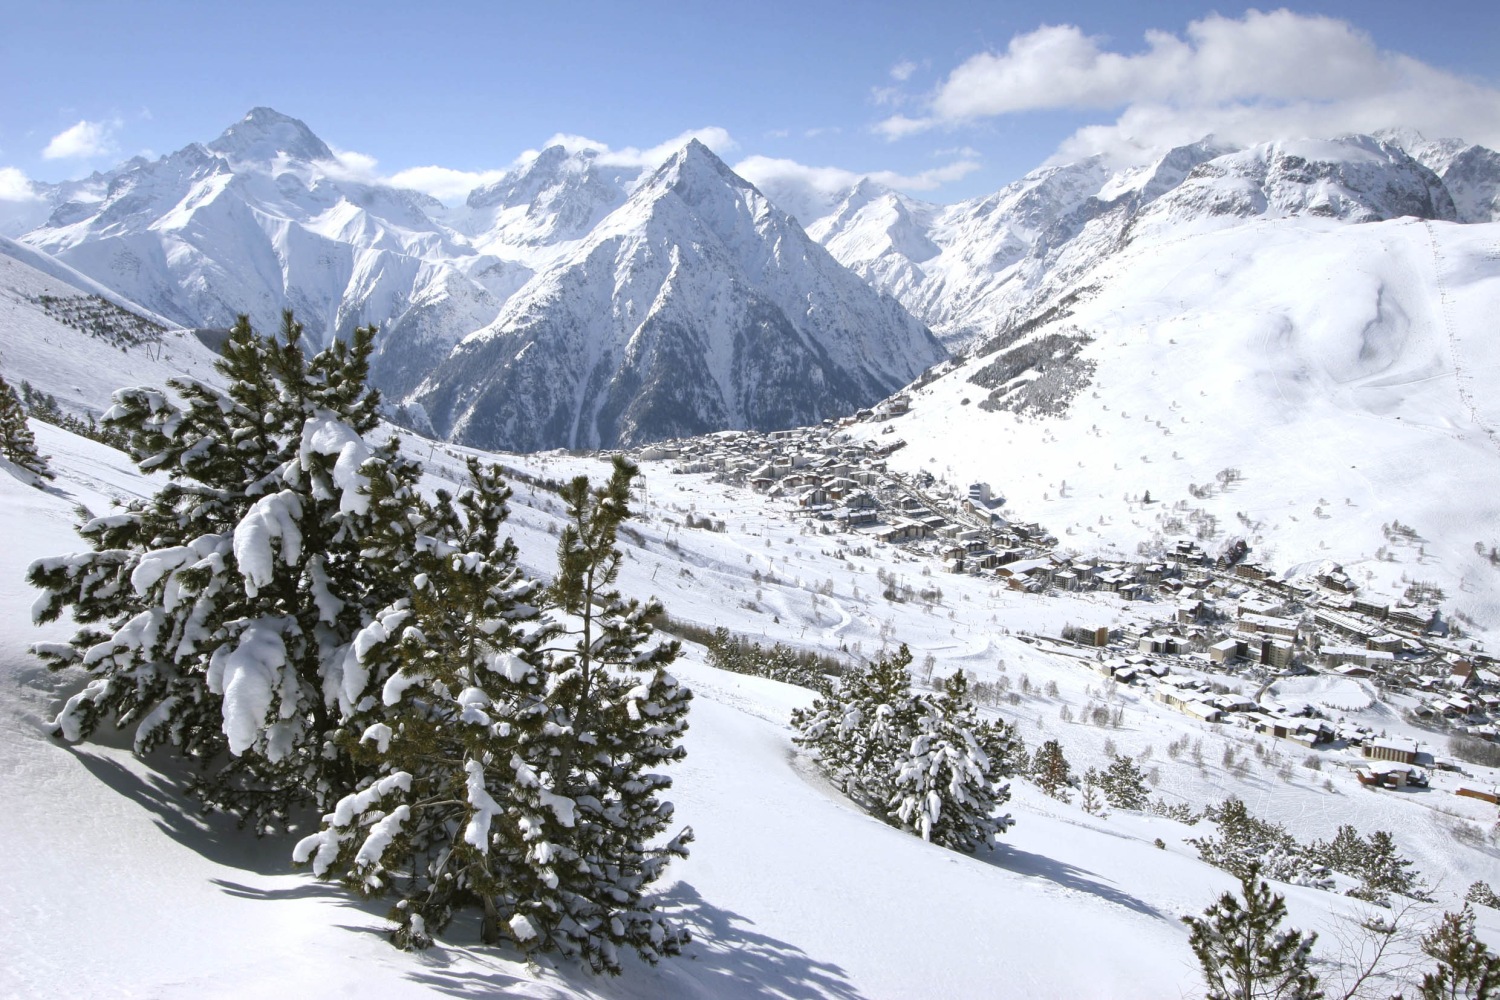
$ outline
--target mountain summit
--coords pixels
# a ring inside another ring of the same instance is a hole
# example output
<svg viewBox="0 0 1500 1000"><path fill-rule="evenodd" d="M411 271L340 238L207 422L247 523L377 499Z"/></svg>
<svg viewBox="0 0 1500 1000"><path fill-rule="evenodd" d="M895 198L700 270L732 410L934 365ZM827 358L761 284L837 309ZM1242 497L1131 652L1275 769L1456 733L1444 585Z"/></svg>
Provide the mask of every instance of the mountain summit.
<svg viewBox="0 0 1500 1000"><path fill-rule="evenodd" d="M242 120L229 127L216 139L206 144L208 149L224 156L233 162L270 163L280 158L310 163L335 159L332 150L301 121L267 107L257 107L248 112Z"/></svg>
<svg viewBox="0 0 1500 1000"><path fill-rule="evenodd" d="M775 429L816 422L883 399L944 356L941 346L892 299L877 293L840 265L792 220L700 143L693 140L646 179L575 248L510 299L495 322L466 340L417 393L439 431L466 443L493 448L610 447L729 428Z"/></svg>

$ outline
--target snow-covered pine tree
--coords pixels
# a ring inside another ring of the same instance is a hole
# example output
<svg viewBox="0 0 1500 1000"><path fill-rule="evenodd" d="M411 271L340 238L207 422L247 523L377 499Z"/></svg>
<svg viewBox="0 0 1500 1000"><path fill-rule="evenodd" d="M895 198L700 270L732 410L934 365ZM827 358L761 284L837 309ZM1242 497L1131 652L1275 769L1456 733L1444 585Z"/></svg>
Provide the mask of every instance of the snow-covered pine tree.
<svg viewBox="0 0 1500 1000"><path fill-rule="evenodd" d="M1368 846L1356 827L1350 824L1343 824L1338 829L1333 840L1315 842L1309 850L1310 855L1321 864L1334 870L1350 875L1357 876L1362 868Z"/></svg>
<svg viewBox="0 0 1500 1000"><path fill-rule="evenodd" d="M169 480L152 499L85 522L78 529L92 551L38 561L29 568L28 580L43 591L35 616L48 622L69 608L81 627L69 644L40 644L35 650L52 668L81 667L94 678L62 710L54 723L65 739L84 739L104 719L133 727L139 753L166 743L203 768L193 790L207 806L229 809L264 830L300 801L328 805L353 789L358 775L351 759L332 739L339 722L338 690L357 702L343 669L354 635L401 594L413 531L407 517L419 469L400 457L394 441L375 448L364 438L375 426L378 395L365 385L374 331L366 328L308 359L301 348L300 327L287 314L280 342L255 334L243 317L233 329L218 365L226 388L185 380L168 383L182 405L158 389L121 389L103 422L127 436L132 456L143 472L164 472Z"/></svg>
<svg viewBox="0 0 1500 1000"><path fill-rule="evenodd" d="M1362 885L1349 894L1382 905L1388 905L1390 893L1425 899L1422 879L1410 860L1400 855L1392 835L1386 831L1376 831L1368 838L1368 849L1361 869Z"/></svg>
<svg viewBox="0 0 1500 1000"><path fill-rule="evenodd" d="M1145 810L1149 797L1149 791L1144 774L1130 756L1115 755L1098 782L1110 806L1120 809Z"/></svg>
<svg viewBox="0 0 1500 1000"><path fill-rule="evenodd" d="M1351 825L1345 824L1340 827L1332 841L1315 843L1307 854L1320 864L1358 879L1362 883L1347 894L1382 906L1388 906L1390 894L1395 893L1421 899L1425 898L1422 878L1412 869L1413 863L1399 854L1392 834L1379 830L1366 839Z"/></svg>
<svg viewBox="0 0 1500 1000"><path fill-rule="evenodd" d="M555 817L528 858L543 873L534 897L517 902L524 924L511 926L520 946L583 956L596 971L619 972L619 947L628 946L649 962L680 952L688 931L656 912L645 890L663 874L672 857L685 857L692 830L686 827L664 844L651 844L673 822L673 804L660 798L672 780L654 769L681 759L691 693L664 669L680 654L677 641L655 642L653 622L663 611L657 600L626 600L614 587L623 553L616 546L620 525L631 516L630 489L639 469L618 455L610 479L594 489L585 476L576 477L560 491L570 517L559 541L559 570L548 595L560 621L561 635L545 648L543 685L551 714L543 731L548 743L532 750L536 779L528 782L518 773L517 795L533 815ZM557 801L572 802L571 816Z"/></svg>
<svg viewBox="0 0 1500 1000"><path fill-rule="evenodd" d="M863 669L846 672L837 691L813 701L811 708L794 710L790 721L797 733L792 742L817 753L820 766L844 793L866 810L885 819L887 807L897 793L895 781L898 757L910 744L917 727L918 706L911 693L909 668L913 658L905 643L895 653L878 658Z"/></svg>
<svg viewBox="0 0 1500 1000"><path fill-rule="evenodd" d="M1002 780L1013 772L1012 762L1018 739L1008 725L982 722L969 695L967 679L961 670L946 678L940 698L916 698L915 729L909 744L894 761L896 792L885 808L888 821L927 840L953 849L971 853L982 847L993 850L995 837L1013 823L1009 815L997 815L997 811L1009 798L1009 786Z"/></svg>
<svg viewBox="0 0 1500 1000"><path fill-rule="evenodd" d="M49 480L54 478L46 458L37 451L34 435L28 423L25 409L18 393L0 376L0 456L34 476Z"/></svg>
<svg viewBox="0 0 1500 1000"><path fill-rule="evenodd" d="M556 629L540 619L541 584L521 573L512 541L499 535L510 493L496 469L469 459L470 485L455 498L441 490L431 505L417 499L423 531L417 534L408 595L397 599L357 635L341 678L347 721L341 738L354 758L368 767L369 775L324 817L321 830L298 843L293 860L310 864L318 877L335 876L365 896L396 895L394 940L402 947L425 947L463 905L483 910L482 940L497 944L502 925L517 926L517 902L535 893L535 878L549 878L549 866L528 864L527 855L537 850L529 835L543 833L549 819L524 808L514 792L518 782L537 781L534 748L547 745L543 731L554 714L547 703L539 647ZM572 804L557 800L553 809L571 816ZM379 689L379 699L363 693Z"/></svg>
<svg viewBox="0 0 1500 1000"><path fill-rule="evenodd" d="M1500 898L1489 884L1482 880L1472 882L1467 891L1465 897L1466 902L1500 910Z"/></svg>
<svg viewBox="0 0 1500 1000"><path fill-rule="evenodd" d="M1080 805L1089 815L1103 816L1105 811L1105 802L1102 790L1103 775L1096 769L1091 767L1086 770L1079 782L1080 796Z"/></svg>
<svg viewBox="0 0 1500 1000"><path fill-rule="evenodd" d="M1437 962L1436 967L1423 975L1418 996L1423 1000L1492 1000L1500 995L1500 959L1479 939L1474 930L1475 914L1467 902L1461 911L1445 913L1440 923L1421 940L1422 951Z"/></svg>
<svg viewBox="0 0 1500 1000"><path fill-rule="evenodd" d="M1058 741L1049 739L1041 745L1033 756L1031 764L1031 775L1033 782L1047 794L1055 798L1067 799L1072 780L1071 768Z"/></svg>
<svg viewBox="0 0 1500 1000"><path fill-rule="evenodd" d="M1304 934L1296 929L1279 930L1286 913L1284 898L1273 893L1267 883L1260 878L1258 866L1252 865L1241 877L1243 902L1227 891L1199 917L1187 916L1182 919L1190 928L1190 944L1208 987L1207 1000L1319 1000L1325 995L1318 988L1318 977L1308 968L1316 933Z"/></svg>
<svg viewBox="0 0 1500 1000"><path fill-rule="evenodd" d="M1327 868L1316 855L1300 844L1280 824L1254 817L1240 799L1230 797L1219 806L1205 809L1205 816L1217 825L1217 836L1191 839L1186 842L1197 849L1201 859L1243 879L1252 869L1274 880L1329 890L1334 885Z"/></svg>
<svg viewBox="0 0 1500 1000"><path fill-rule="evenodd" d="M663 670L677 654L676 642L647 647L659 604L624 600L611 588L621 555L613 546L619 522L629 516L628 493L634 467L619 462L608 486L595 492L580 478L565 491L574 518L562 539L562 568L551 592L559 620L539 614L544 589L518 570L514 545L499 534L509 493L496 470L470 462L471 486L455 501L441 493L422 520L433 533L418 536L410 593L380 613L354 642L356 691L378 686L382 697L354 704L345 739L372 774L325 817L321 831L300 841L293 857L321 876L336 875L365 895L397 894L395 943L423 948L462 905L483 910L482 939L489 944L507 937L525 951L556 951L586 959L596 971L620 972L619 948L628 945L650 962L679 952L688 934L655 912L643 891L662 874L670 856L684 856L689 830L661 846L649 846L672 819L672 805L659 799L671 781L649 769L680 759L690 693Z"/></svg>

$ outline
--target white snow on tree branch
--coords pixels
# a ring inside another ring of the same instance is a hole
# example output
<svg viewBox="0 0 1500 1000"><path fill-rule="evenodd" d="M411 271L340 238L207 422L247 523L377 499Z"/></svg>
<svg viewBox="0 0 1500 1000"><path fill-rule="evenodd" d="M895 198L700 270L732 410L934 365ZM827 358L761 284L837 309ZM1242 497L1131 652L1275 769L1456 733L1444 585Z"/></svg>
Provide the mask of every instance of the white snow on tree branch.
<svg viewBox="0 0 1500 1000"><path fill-rule="evenodd" d="M575 804L572 799L556 794L545 787L534 770L518 755L512 755L511 766L516 776L517 784L522 787L536 789L538 802L553 812L558 821L567 827L572 827L576 824Z"/></svg>
<svg viewBox="0 0 1500 1000"><path fill-rule="evenodd" d="M310 455L336 456L332 474L335 486L341 491L340 510L345 513L364 513L368 512L369 496L359 490L368 485L368 479L358 471L372 453L369 447L355 430L325 411L320 411L318 415L304 422L299 458L302 468L309 468Z"/></svg>
<svg viewBox="0 0 1500 1000"><path fill-rule="evenodd" d="M410 816L410 807L402 804L372 826L369 834L357 853L355 860L356 866L377 866L386 849L394 838L400 833L400 829Z"/></svg>
<svg viewBox="0 0 1500 1000"><path fill-rule="evenodd" d="M235 529L233 551L243 577L247 596L253 597L274 579L274 556L271 541L279 539L283 563L293 565L300 556L302 539L299 522L303 512L300 498L293 491L282 491L263 497L255 502Z"/></svg>
<svg viewBox="0 0 1500 1000"><path fill-rule="evenodd" d="M375 741L378 752L383 754L387 752L393 732L390 726L383 723L375 723L365 729L360 738L360 743Z"/></svg>
<svg viewBox="0 0 1500 1000"><path fill-rule="evenodd" d="M512 653L506 652L488 657L485 664L490 670L501 674L513 683L523 683L528 674L533 673L533 667L520 657Z"/></svg>
<svg viewBox="0 0 1500 1000"><path fill-rule="evenodd" d="M403 671L398 670L388 678L382 690L382 701L387 706L393 706L399 703L406 690L420 681L421 676L408 674Z"/></svg>
<svg viewBox="0 0 1500 1000"><path fill-rule="evenodd" d="M501 807L486 790L483 765L478 760L470 759L465 762L467 797L473 812L464 832L464 840L482 853L488 854L489 830L493 817L501 812Z"/></svg>
<svg viewBox="0 0 1500 1000"><path fill-rule="evenodd" d="M303 838L293 848L293 861L301 865L311 859L314 875L321 878L337 858L341 845L353 836L350 828L357 818L383 798L397 791L410 791L412 777L408 772L400 771L382 778L361 791L344 796L338 803L333 812L324 817L327 828ZM408 808L403 805L398 810Z"/></svg>
<svg viewBox="0 0 1500 1000"><path fill-rule="evenodd" d="M223 731L228 740L231 754L238 756L253 745L266 725L279 672L286 664L286 649L281 634L290 622L286 619L277 618L252 622L243 629L233 651L223 645L212 655L207 680L210 690L223 698Z"/></svg>
<svg viewBox="0 0 1500 1000"><path fill-rule="evenodd" d="M70 697L64 707L53 721L53 726L59 730L64 739L70 742L77 742L82 736L83 720L78 713L88 704L105 698L113 687L108 679L97 679L92 681L82 690Z"/></svg>

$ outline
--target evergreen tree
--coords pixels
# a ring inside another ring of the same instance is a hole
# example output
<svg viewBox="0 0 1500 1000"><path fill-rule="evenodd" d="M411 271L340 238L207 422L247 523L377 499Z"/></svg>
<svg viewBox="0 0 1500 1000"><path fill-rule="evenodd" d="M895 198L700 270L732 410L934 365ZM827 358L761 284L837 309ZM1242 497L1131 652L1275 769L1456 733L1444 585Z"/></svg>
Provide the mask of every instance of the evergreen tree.
<svg viewBox="0 0 1500 1000"><path fill-rule="evenodd" d="M556 881L519 907L536 941L526 942L525 929L513 930L522 945L583 955L596 970L619 972L618 948L629 946L649 961L679 952L688 937L686 930L656 913L644 890L661 876L672 857L685 857L692 834L687 827L661 847L649 845L672 821L673 805L659 798L672 781L652 769L681 759L691 693L665 670L681 651L677 641L652 643L661 606L657 601L626 600L613 588L623 554L616 546L620 524L630 517L630 489L639 469L618 455L606 484L592 489L587 477L576 477L560 491L571 519L560 536L558 573L548 594L561 619L560 645L547 646L543 689L554 714L542 731L551 745L537 751L537 783L521 781L521 795L536 815L552 812L550 795L573 801L573 822L557 813L531 853L532 864L543 865L554 852Z"/></svg>
<svg viewBox="0 0 1500 1000"><path fill-rule="evenodd" d="M1389 895L1393 893L1423 899L1422 881L1418 873L1412 869L1414 863L1399 854L1392 835L1385 831L1377 831L1370 835L1367 852L1359 873L1363 883L1349 894L1382 905L1389 905Z"/></svg>
<svg viewBox="0 0 1500 1000"><path fill-rule="evenodd" d="M1218 807L1205 810L1205 816L1216 823L1218 836L1192 839L1186 842L1198 850L1201 859L1243 879L1253 870L1275 880L1327 889L1333 887L1327 868L1298 843L1281 825L1252 816L1239 798L1228 798Z"/></svg>
<svg viewBox="0 0 1500 1000"><path fill-rule="evenodd" d="M351 703L341 741L370 774L323 819L322 829L298 843L293 860L311 864L316 876L336 875L365 896L397 895L395 942L423 948L464 903L484 909L483 941L499 942L501 913L514 896L527 850L518 823L536 820L518 808L509 789L546 713L538 646L553 630L538 620L541 584L525 577L517 567L514 544L498 534L509 494L496 469L469 459L471 485L456 499L442 491L430 506L417 499L423 529L415 540L408 595L397 599L357 635L344 674L354 693L379 689L381 696Z"/></svg>
<svg viewBox="0 0 1500 1000"><path fill-rule="evenodd" d="M437 534L419 538L410 598L395 601L355 641L360 667L383 679L381 704L360 714L354 750L374 763L373 776L325 817L322 830L299 843L295 857L321 875L337 875L367 896L396 892L396 943L422 948L462 904L483 909L482 938L491 943L507 938L526 951L554 951L585 958L596 971L619 972L619 947L630 946L650 962L679 952L688 935L655 912L644 892L673 856L683 856L690 831L659 847L647 846L672 820L672 805L658 798L671 782L651 769L681 758L689 693L662 669L677 655L676 642L645 649L659 604L625 601L611 588L620 556L613 543L635 469L621 461L607 486L595 492L583 478L567 487L573 522L562 536L562 570L548 597L556 611L542 616L543 589L517 569L514 546L498 534L508 495L496 470L470 463L473 486L455 503L441 494L430 522Z"/></svg>
<svg viewBox="0 0 1500 1000"><path fill-rule="evenodd" d="M918 698L916 729L908 748L895 761L895 793L885 809L891 822L932 842L971 854L982 846L993 850L995 836L1010 827L1012 818L995 814L1009 798L1009 788L1002 780L1012 772L1011 759L1018 739L1005 723L994 726L980 721L961 670L946 679L939 699Z"/></svg>
<svg viewBox="0 0 1500 1000"><path fill-rule="evenodd" d="M1098 782L1110 805L1114 808L1136 810L1145 810L1149 797L1149 791L1144 774L1131 757L1116 755Z"/></svg>
<svg viewBox="0 0 1500 1000"><path fill-rule="evenodd" d="M1272 892L1268 884L1259 877L1259 867L1252 864L1241 878L1243 902L1227 891L1199 917L1187 916L1182 919L1190 927L1190 944L1208 987L1207 1000L1318 1000L1325 995L1318 989L1318 979L1307 966L1317 934L1278 929L1287 914L1283 897Z"/></svg>
<svg viewBox="0 0 1500 1000"><path fill-rule="evenodd" d="M1465 900L1470 903L1500 909L1500 899L1486 881L1479 880L1471 884L1466 893Z"/></svg>
<svg viewBox="0 0 1500 1000"><path fill-rule="evenodd" d="M34 435L28 424L25 410L18 393L0 376L0 456L35 476L49 480L54 478L48 464L48 460L37 451Z"/></svg>
<svg viewBox="0 0 1500 1000"><path fill-rule="evenodd" d="M1392 893L1419 898L1425 898L1420 875L1412 869L1412 862L1399 854L1392 834L1378 830L1367 839L1363 838L1353 826L1345 824L1340 827L1332 841L1315 843L1307 854L1318 863L1358 879L1362 883L1347 894L1381 906L1388 906Z"/></svg>
<svg viewBox="0 0 1500 1000"><path fill-rule="evenodd" d="M1049 796L1066 800L1072 780L1071 769L1060 745L1057 740L1048 740L1039 747L1033 757L1031 767L1032 780Z"/></svg>
<svg viewBox="0 0 1500 1000"><path fill-rule="evenodd" d="M1424 1000L1487 1000L1500 996L1500 957L1491 952L1474 932L1475 917L1472 908L1467 903L1459 913L1445 913L1438 926L1421 940L1422 951L1437 962L1436 968L1423 975L1419 996Z"/></svg>
<svg viewBox="0 0 1500 1000"><path fill-rule="evenodd" d="M895 781L899 754L909 747L917 727L918 704L911 694L909 668L913 656L904 643L895 654L881 657L862 670L848 672L839 690L824 698L815 699L810 709L794 711L791 722L798 734L792 741L817 753L821 767L848 796L870 812L882 816L897 792Z"/></svg>
<svg viewBox="0 0 1500 1000"><path fill-rule="evenodd" d="M64 706L54 723L65 739L84 739L104 719L133 727L139 753L166 743L203 768L194 790L208 806L230 809L263 830L300 801L328 805L354 788L358 771L335 739L342 707L370 696L346 667L354 635L401 594L413 530L408 518L419 468L399 456L395 442L373 447L363 437L375 427L378 395L365 385L374 331L366 328L308 359L301 349L301 328L287 314L280 342L254 334L244 317L234 327L218 365L226 388L188 380L169 382L183 404L154 389L121 389L103 422L124 434L140 471L164 473L169 480L152 499L85 522L78 529L92 551L34 562L27 579L43 591L35 616L46 622L69 610L81 627L70 643L39 645L35 650L52 668L83 667L94 679Z"/></svg>
<svg viewBox="0 0 1500 1000"><path fill-rule="evenodd" d="M1334 838L1329 841L1315 843L1309 852L1319 863L1337 871L1357 876L1364 866L1364 859L1368 846L1363 837L1353 825L1343 824L1338 829Z"/></svg>

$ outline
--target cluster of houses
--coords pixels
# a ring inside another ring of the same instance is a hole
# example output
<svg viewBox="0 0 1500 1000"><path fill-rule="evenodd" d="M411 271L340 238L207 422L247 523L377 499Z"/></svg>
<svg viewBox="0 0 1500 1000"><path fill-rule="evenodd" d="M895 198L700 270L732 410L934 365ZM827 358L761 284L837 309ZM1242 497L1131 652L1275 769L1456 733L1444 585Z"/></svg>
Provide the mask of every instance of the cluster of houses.
<svg viewBox="0 0 1500 1000"><path fill-rule="evenodd" d="M999 512L1005 501L986 483L969 484L959 496L927 475L908 476L888 470L886 458L905 444L899 438L873 443L850 442L837 435L838 423L828 422L821 426L773 432L734 431L647 446L635 452L638 460L670 462L673 473L703 473L785 503L795 515L804 516L856 538L876 543L909 545L945 562L952 570L981 572L1043 556L1057 540L1038 524L1008 519ZM1012 570L1000 575L1026 589L1043 589L1051 583L1039 575ZM875 419L903 412L906 404L899 396L866 415ZM1043 563L1023 567L1030 572Z"/></svg>
<svg viewBox="0 0 1500 1000"><path fill-rule="evenodd" d="M986 483L971 483L959 493L923 474L908 476L888 469L887 457L904 443L891 434L888 441L852 442L836 432L851 420L881 420L905 411L906 401L898 397L846 421L777 432L734 431L649 446L638 451L638 459L669 461L674 472L706 474L784 502L791 512L858 539L902 546L940 561L949 571L982 574L1018 591L1108 591L1126 599L1168 603L1175 609L1171 619L1139 635L1102 628L1071 629L1071 642L1100 649L1101 670L1123 683L1155 683L1159 700L1205 721L1231 721L1312 747L1337 740L1361 747L1367 734L1335 731L1323 720L1282 714L1256 702L1237 701L1167 674L1174 657L1199 670L1238 673L1252 667L1261 676L1319 671L1374 681L1418 694L1417 720L1500 741L1500 691L1491 657L1463 652L1446 640L1446 627L1434 607L1370 601L1339 566L1327 565L1311 578L1289 583L1251 560L1243 544L1213 558L1194 541L1179 541L1152 562L1069 556L1056 550L1057 540L1040 525L1003 516L1004 500Z"/></svg>

